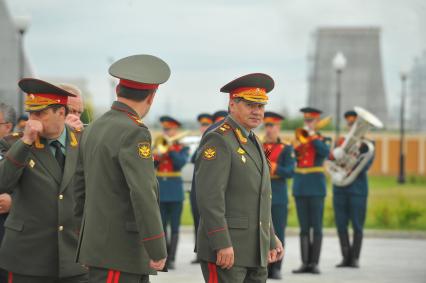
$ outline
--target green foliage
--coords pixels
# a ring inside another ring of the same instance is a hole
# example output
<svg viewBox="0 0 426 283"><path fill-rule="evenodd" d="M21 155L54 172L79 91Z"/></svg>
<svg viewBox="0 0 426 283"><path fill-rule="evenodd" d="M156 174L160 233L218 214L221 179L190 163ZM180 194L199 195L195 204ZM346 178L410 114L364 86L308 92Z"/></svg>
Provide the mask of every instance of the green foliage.
<svg viewBox="0 0 426 283"><path fill-rule="evenodd" d="M93 103L89 100L90 101L85 101L84 112L82 113L80 118L81 120L84 124L88 124L93 121L94 117L94 110Z"/></svg>
<svg viewBox="0 0 426 283"><path fill-rule="evenodd" d="M409 177L407 184L402 185L398 185L396 181L396 177L374 177L370 177L369 182L370 191L369 191L366 228L379 229L410 230L421 230L426 231L426 177ZM328 182L328 190L325 205L323 222L325 227L335 227L334 213L332 203L332 195L331 184ZM294 200L291 194L291 189L289 189L288 226L293 227L298 227L298 223ZM184 211L182 217L182 225L192 225L192 217L190 208L189 199L185 199ZM288 187L291 188L291 180Z"/></svg>

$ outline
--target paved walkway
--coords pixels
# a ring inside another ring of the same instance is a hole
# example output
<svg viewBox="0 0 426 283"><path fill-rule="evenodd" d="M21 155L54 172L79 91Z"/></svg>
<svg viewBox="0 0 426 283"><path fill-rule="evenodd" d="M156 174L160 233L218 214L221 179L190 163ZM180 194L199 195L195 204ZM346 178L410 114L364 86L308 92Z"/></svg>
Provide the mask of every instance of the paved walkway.
<svg viewBox="0 0 426 283"><path fill-rule="evenodd" d="M334 267L340 260L340 249L338 245L338 239L334 236L326 236L323 242L323 246L320 267L322 275L295 275L290 272L299 266L300 262L299 242L298 237L290 235L287 239L287 248L284 266L284 277L282 281L272 280L267 282L315 283L313 282L330 283L360 283L364 282L373 283L426 283L426 240L422 239L369 238L365 238L360 263L362 268L358 269L353 269L347 268L343 269ZM203 282L201 271L198 265L191 265L190 262L194 257L193 248L193 234L186 228L182 233L176 263L178 269L165 273L161 273L157 276L151 278L152 283L166 283L177 282L188 283Z"/></svg>

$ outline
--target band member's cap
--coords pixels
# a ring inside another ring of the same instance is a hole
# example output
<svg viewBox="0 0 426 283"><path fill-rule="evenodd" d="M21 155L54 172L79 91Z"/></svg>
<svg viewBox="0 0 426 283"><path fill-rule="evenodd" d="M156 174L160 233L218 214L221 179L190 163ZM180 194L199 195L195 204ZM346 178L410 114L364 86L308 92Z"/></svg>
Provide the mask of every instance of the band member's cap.
<svg viewBox="0 0 426 283"><path fill-rule="evenodd" d="M202 125L211 125L213 123L213 119L212 115L211 115L207 113L202 113L197 116L197 121Z"/></svg>
<svg viewBox="0 0 426 283"><path fill-rule="evenodd" d="M228 116L228 112L224 110L218 110L220 111L216 111L213 115L213 119L214 123L218 122L224 119Z"/></svg>
<svg viewBox="0 0 426 283"><path fill-rule="evenodd" d="M300 113L301 111L304 115L304 119L314 119L319 118L322 112L321 110L311 107L306 107L301 109L300 108Z"/></svg>
<svg viewBox="0 0 426 283"><path fill-rule="evenodd" d="M264 115L264 124L280 124L285 118L285 117L277 113L269 111L266 111Z"/></svg>
<svg viewBox="0 0 426 283"><path fill-rule="evenodd" d="M181 123L175 119L169 116L161 116L160 118L160 122L163 128L166 129L175 128L179 128L181 127Z"/></svg>

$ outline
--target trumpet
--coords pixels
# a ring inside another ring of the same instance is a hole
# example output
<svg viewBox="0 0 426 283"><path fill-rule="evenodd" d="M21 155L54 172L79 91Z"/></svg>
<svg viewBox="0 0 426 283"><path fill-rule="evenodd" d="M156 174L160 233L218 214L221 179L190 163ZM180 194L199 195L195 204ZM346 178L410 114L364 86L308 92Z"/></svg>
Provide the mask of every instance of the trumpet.
<svg viewBox="0 0 426 283"><path fill-rule="evenodd" d="M297 141L302 144L306 144L307 143L311 141L308 130L304 128L297 128L295 131L295 136ZM316 126L315 129L315 131L317 131L327 126L331 121L331 116L327 116L319 121Z"/></svg>
<svg viewBox="0 0 426 283"><path fill-rule="evenodd" d="M170 146L174 143L189 135L189 131L184 131L172 137L168 137L164 135L160 135L155 138L153 145L153 153L157 155L161 155L166 153L169 149Z"/></svg>

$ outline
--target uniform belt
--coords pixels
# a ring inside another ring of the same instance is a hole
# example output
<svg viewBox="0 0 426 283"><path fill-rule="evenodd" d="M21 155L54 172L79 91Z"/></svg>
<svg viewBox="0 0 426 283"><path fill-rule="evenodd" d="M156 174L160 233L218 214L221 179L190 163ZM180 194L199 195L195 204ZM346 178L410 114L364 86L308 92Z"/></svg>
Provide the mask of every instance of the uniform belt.
<svg viewBox="0 0 426 283"><path fill-rule="evenodd" d="M296 173L305 174L313 173L324 172L324 167L315 167L299 168L299 167L295 169L295 171Z"/></svg>
<svg viewBox="0 0 426 283"><path fill-rule="evenodd" d="M156 173L157 177L181 177L181 172L158 172Z"/></svg>

